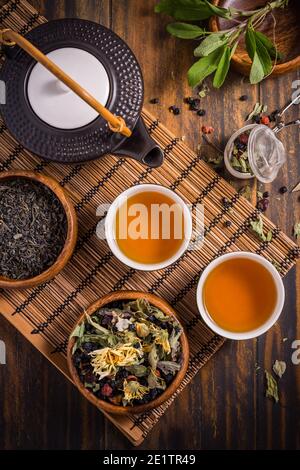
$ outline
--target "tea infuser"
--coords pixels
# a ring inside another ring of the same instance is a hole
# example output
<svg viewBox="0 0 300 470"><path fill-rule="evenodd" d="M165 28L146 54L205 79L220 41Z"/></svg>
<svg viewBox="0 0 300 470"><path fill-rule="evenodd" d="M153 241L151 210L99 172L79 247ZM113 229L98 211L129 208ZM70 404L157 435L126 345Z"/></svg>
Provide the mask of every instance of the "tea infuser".
<svg viewBox="0 0 300 470"><path fill-rule="evenodd" d="M6 85L6 104L0 104L0 110L6 126L16 139L27 149L46 159L66 163L78 163L101 157L108 153L133 158L151 167L156 167L162 164L164 155L157 143L150 136L141 117L143 101L143 79L140 67L134 55L125 42L112 31L99 24L87 20L73 19L60 19L39 25L24 36L10 30L2 30L0 37L6 57L0 72L0 78Z"/></svg>
<svg viewBox="0 0 300 470"><path fill-rule="evenodd" d="M276 124L274 129L262 124L255 124L245 126L234 134L229 140L225 148L224 159L225 165L229 172L238 178L245 179L256 177L260 181L264 183L270 183L275 179L281 167L286 161L286 151L281 141L277 138L276 134L285 128L295 125L300 125L300 119L298 119L285 123L282 118L286 111L300 99L298 95L276 114ZM247 148L247 155L252 173L243 173L232 168L230 160L235 140L238 136L245 132L249 132Z"/></svg>

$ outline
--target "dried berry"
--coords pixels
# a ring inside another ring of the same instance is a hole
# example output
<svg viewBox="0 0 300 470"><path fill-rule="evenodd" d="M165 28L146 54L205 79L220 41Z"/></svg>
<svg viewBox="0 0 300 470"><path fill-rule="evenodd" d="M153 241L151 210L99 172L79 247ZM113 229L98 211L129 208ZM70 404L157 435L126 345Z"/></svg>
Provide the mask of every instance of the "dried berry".
<svg viewBox="0 0 300 470"><path fill-rule="evenodd" d="M101 394L106 397L110 397L112 395L113 391L112 387L108 384L107 383L101 387Z"/></svg>
<svg viewBox="0 0 300 470"><path fill-rule="evenodd" d="M214 132L214 128L211 126L202 126L202 128L201 129L204 134L210 134Z"/></svg>
<svg viewBox="0 0 300 470"><path fill-rule="evenodd" d="M248 99L248 95L243 95L241 96L240 96L239 100L242 101L247 101Z"/></svg>
<svg viewBox="0 0 300 470"><path fill-rule="evenodd" d="M249 135L248 133L243 133L239 135L239 142L243 144L247 144L248 143Z"/></svg>
<svg viewBox="0 0 300 470"><path fill-rule="evenodd" d="M203 109L201 109L197 111L197 115L200 116L204 116L206 113L207 112Z"/></svg>
<svg viewBox="0 0 300 470"><path fill-rule="evenodd" d="M260 123L265 125L269 125L270 124L270 120L268 116L262 116L260 119Z"/></svg>
<svg viewBox="0 0 300 470"><path fill-rule="evenodd" d="M258 201L256 206L258 210L262 211L260 212L265 212L267 209L269 205L269 199L267 198L263 198Z"/></svg>
<svg viewBox="0 0 300 470"><path fill-rule="evenodd" d="M159 98L153 98L149 100L149 103L152 104L158 104L159 102Z"/></svg>
<svg viewBox="0 0 300 470"><path fill-rule="evenodd" d="M282 186L279 190L280 193L283 194L287 192L288 190L286 186Z"/></svg>

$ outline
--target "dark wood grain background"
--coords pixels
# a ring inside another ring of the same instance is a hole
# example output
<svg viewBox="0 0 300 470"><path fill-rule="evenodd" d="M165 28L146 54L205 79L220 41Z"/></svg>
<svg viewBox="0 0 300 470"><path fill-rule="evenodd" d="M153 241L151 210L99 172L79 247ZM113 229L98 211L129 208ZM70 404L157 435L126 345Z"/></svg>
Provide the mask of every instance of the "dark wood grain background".
<svg viewBox="0 0 300 470"><path fill-rule="evenodd" d="M228 342L203 369L175 402L141 447L147 449L300 449L300 365L293 365L291 361L293 339L300 339L300 265L285 277L286 301L281 319L270 332L257 340L242 342ZM201 124L214 125L216 139L220 145L240 126L256 101L268 104L270 111L282 106L291 96L293 81L300 78L299 72L264 81L260 86L250 86L243 77L231 72L226 84L220 91L212 90L202 103L207 115L201 118L187 110L181 101L191 93L186 82L186 71L192 59L192 44L169 37L165 30L167 19L153 13L155 0L30 0L47 18L78 17L93 20L111 28L126 40L137 56L144 73L146 106L179 136L186 135L186 142L195 149L200 141ZM99 412L83 399L71 384L17 332L4 319L0 318L0 339L6 342L7 354L7 365L0 365L0 449L126 449L132 446ZM271 200L267 215L291 236L294 221L300 220L300 193L291 193L291 189L300 179L300 159L299 128L290 128L281 135L289 155L287 163L276 182L263 189L270 191ZM287 370L280 382L280 405L264 397L264 369L270 370L275 359L286 360ZM182 108L181 116L173 116L167 108L174 103ZM296 105L289 113L290 118L300 117L300 109ZM152 97L160 97L160 105L146 104ZM290 191L282 196L277 190L284 184ZM250 99L245 102L239 101L239 97L246 93Z"/></svg>

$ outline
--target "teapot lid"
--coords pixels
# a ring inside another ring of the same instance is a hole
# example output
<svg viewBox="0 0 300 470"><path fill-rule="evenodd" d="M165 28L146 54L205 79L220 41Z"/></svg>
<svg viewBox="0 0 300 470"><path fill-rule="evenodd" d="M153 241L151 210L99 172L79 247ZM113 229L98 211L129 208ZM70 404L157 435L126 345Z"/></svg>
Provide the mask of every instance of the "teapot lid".
<svg viewBox="0 0 300 470"><path fill-rule="evenodd" d="M6 83L6 104L0 104L0 111L7 127L17 140L27 149L47 160L69 163L77 163L94 159L104 154L112 152L124 142L126 137L118 133L113 133L104 119L72 92L68 90L38 64L25 52L16 45L7 51L8 56L0 71L0 79ZM31 30L24 36L89 91L114 114L123 118L130 131L134 129L140 115L143 103L143 80L140 67L132 51L122 39L109 29L91 21L71 18L55 20L44 23Z"/></svg>
<svg viewBox="0 0 300 470"><path fill-rule="evenodd" d="M76 129L87 125L98 117L98 113L58 79L39 63L36 63L29 74L27 81L27 94L29 102L33 110L40 119L51 126L62 129ZM102 104L106 106L110 91L110 84L108 74L102 63L92 54L84 50L72 47L64 47L49 52L47 56L85 89Z"/></svg>

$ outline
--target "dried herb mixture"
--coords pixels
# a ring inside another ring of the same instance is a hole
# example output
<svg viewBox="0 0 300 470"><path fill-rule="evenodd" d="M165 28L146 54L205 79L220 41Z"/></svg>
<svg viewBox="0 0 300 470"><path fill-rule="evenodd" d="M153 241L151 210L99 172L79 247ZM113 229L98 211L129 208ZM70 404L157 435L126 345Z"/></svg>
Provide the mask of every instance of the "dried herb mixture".
<svg viewBox="0 0 300 470"><path fill-rule="evenodd" d="M230 162L232 167L236 170L242 173L248 173L252 174L251 168L249 164L248 155L248 142L250 131L246 131L241 134L234 140L233 147L230 158Z"/></svg>
<svg viewBox="0 0 300 470"><path fill-rule="evenodd" d="M181 366L182 354L180 340L182 329L174 317L166 315L143 298L133 301L124 301L114 302L100 309L90 316L86 315L85 320L75 328L71 336L76 338L72 353L73 361L81 381L96 397L117 405L125 406L145 404L153 400L161 394L173 380Z"/></svg>
<svg viewBox="0 0 300 470"><path fill-rule="evenodd" d="M25 279L33 277L47 269L55 262L65 243L67 228L66 214L58 198L47 186L26 178L16 178L0 181L0 275L10 279Z"/></svg>

